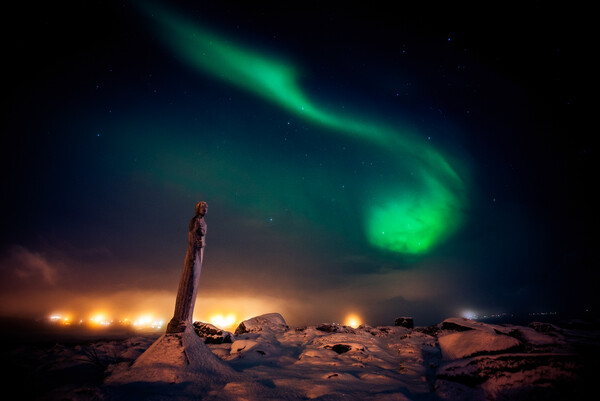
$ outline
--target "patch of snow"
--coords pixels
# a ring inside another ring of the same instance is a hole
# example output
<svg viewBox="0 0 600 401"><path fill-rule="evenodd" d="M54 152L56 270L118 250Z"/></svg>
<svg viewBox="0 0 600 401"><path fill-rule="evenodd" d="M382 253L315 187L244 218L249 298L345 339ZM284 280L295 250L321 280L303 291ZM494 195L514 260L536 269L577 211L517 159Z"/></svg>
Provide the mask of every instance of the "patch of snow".
<svg viewBox="0 0 600 401"><path fill-rule="evenodd" d="M231 348L230 354L238 354L243 351L248 351L258 344L258 342L254 340L236 340L236 341L232 343Z"/></svg>
<svg viewBox="0 0 600 401"><path fill-rule="evenodd" d="M567 399L589 383L595 367L595 355L599 355L598 330L584 331L551 327L547 330L537 330L531 327L506 325L498 326L452 318L435 326L436 330L394 326L347 328L333 323L281 331L282 325L263 325L261 330L237 335L234 343L206 344L193 332L159 337L137 336L124 340L104 340L93 343L83 342L77 345L57 344L47 348L23 347L14 350L15 354L0 354L9 366L20 367L27 361L35 361L35 369L26 376L18 369L21 382L41 386L38 393L27 393L23 399L61 400L67 397L74 400L183 400L223 401L251 400L262 401L308 400L407 401L486 400ZM574 353L581 349L587 350L585 355Z"/></svg>
<svg viewBox="0 0 600 401"><path fill-rule="evenodd" d="M222 381L226 381L235 375L234 371L215 356L190 326L183 333L165 334L157 340L141 355L135 361L130 367L121 367L112 371L111 375L106 378L105 383L111 385L121 385L129 383L146 382L182 383L191 380L195 380L207 374Z"/></svg>

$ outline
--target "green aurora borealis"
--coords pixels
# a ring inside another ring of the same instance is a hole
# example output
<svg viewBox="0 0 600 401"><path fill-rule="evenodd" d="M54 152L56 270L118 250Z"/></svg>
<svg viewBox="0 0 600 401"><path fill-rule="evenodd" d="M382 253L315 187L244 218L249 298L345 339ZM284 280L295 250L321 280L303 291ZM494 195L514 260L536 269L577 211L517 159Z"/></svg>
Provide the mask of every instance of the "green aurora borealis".
<svg viewBox="0 0 600 401"><path fill-rule="evenodd" d="M598 168L592 121L596 113L588 91L593 81L593 13L581 13L581 7L546 2L524 2L491 9L488 3L411 2L378 4L350 2L217 2L178 0L71 1L61 2L7 2L5 31L6 105L3 109L0 163L5 171L0 256L0 315L39 318L61 310L85 314L100 306L161 311L165 318L171 313L185 251L188 224L198 200L208 201L208 239L199 293L205 308L252 304L252 315L279 311L291 326L341 321L347 311L362 315L368 325L390 325L396 316L413 316L417 325L435 324L466 309L485 314L599 310L595 186Z"/></svg>
<svg viewBox="0 0 600 401"><path fill-rule="evenodd" d="M309 124L319 127L321 134L356 141L360 146L382 154L391 161L385 166L388 176L393 178L384 182L369 182L348 202L347 211L360 213L363 234L371 245L383 250L404 254L422 254L432 249L458 229L464 221L468 198L468 190L465 178L466 168L431 146L423 134L405 124L398 123L390 124L354 114L350 116L321 106L302 89L297 67L288 63L236 44L171 11L155 5L144 8L152 23L151 27L180 60L199 72L228 83L279 106ZM215 166L220 178L213 186L216 192L227 193L226 185L246 180L246 185L266 185L270 181L274 191L280 191L283 198L289 197L297 204L302 197L289 181L268 171L245 172L229 163L223 163L204 153L201 160L214 159L210 165ZM258 208L272 208L274 204L266 198L253 205ZM303 168L290 166L286 173ZM293 175L307 175L302 170ZM239 160L243 152L232 159ZM173 165L171 161L164 166Z"/></svg>

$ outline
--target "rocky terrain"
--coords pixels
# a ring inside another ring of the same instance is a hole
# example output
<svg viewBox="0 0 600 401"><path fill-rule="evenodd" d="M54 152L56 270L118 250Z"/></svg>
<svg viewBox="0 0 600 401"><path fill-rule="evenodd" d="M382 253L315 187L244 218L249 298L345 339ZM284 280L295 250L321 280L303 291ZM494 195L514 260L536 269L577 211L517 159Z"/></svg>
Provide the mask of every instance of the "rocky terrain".
<svg viewBox="0 0 600 401"><path fill-rule="evenodd" d="M273 313L243 321L233 333L197 321L195 330L212 353L235 374L223 382L200 374L183 377L171 374L158 381L123 386L116 379L158 338L157 334L138 335L127 338L45 344L27 344L2 350L2 359L13 368L6 378L5 389L18 388L22 399L57 400L104 400L117 399L222 400L458 400L559 400L583 397L583 393L593 387L599 348L599 330L594 327L561 327L547 323L532 323L526 326L486 324L461 318L449 318L434 326L409 328L413 322L399 321L406 326L351 327L330 323L313 326L289 328L281 314Z"/></svg>

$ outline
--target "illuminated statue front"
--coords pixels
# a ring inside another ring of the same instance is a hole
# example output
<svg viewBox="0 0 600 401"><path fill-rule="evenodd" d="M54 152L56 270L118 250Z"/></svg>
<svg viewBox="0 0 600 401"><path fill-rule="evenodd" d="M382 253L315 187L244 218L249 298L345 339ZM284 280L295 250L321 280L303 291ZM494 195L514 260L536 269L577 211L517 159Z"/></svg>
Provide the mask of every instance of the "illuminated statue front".
<svg viewBox="0 0 600 401"><path fill-rule="evenodd" d="M185 384L185 395L191 395L193 399L202 399L209 394L222 391L227 383L242 381L232 368L222 362L205 344L199 335L193 330L192 317L199 281L205 243L206 225L203 218L207 211L207 202L198 202L195 209L195 215L189 224L188 246L178 290L174 315L167 327L166 333L161 336L143 353L135 361L131 366L118 365L104 381L117 395L116 399L130 400L133 391L143 399L155 396L155 387L146 383L160 383L160 387L167 383L202 383L202 385L189 389ZM237 391L235 399L258 399L256 395L242 397ZM225 399L234 399L233 396Z"/></svg>
<svg viewBox="0 0 600 401"><path fill-rule="evenodd" d="M188 245L176 300L174 315L167 327L166 333L181 333L187 328L193 329L192 322L193 313L199 282L203 257L203 252L205 244L206 224L204 220L204 216L207 211L207 203L202 201L196 204L195 209L195 215L190 222L188 236Z"/></svg>

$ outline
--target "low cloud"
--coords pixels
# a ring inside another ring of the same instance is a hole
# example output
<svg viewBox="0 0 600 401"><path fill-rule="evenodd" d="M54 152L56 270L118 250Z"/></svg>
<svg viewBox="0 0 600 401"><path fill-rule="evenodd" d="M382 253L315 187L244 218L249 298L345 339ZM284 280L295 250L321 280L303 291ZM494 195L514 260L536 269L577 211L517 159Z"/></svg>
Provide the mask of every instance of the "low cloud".
<svg viewBox="0 0 600 401"><path fill-rule="evenodd" d="M40 280L44 283L52 286L56 285L58 277L58 270L54 264L45 256L35 251L32 251L22 246L16 245L10 248L3 264L10 271L19 279L24 280Z"/></svg>

